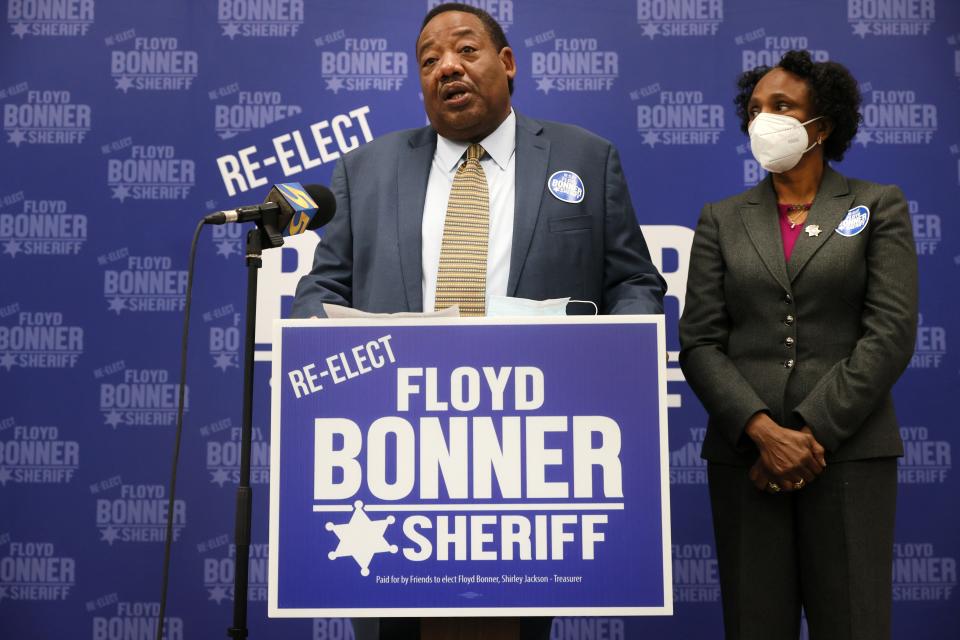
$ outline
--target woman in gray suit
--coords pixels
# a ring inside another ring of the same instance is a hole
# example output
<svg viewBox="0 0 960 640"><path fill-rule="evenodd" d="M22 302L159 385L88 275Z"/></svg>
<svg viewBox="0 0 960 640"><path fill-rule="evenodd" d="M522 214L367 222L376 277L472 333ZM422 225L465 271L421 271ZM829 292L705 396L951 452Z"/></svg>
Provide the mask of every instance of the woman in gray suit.
<svg viewBox="0 0 960 640"><path fill-rule="evenodd" d="M702 455L706 457L727 639L797 640L803 608L812 640L882 639L890 636L891 571L898 456L903 452L890 391L912 355L917 321L917 263L907 204L899 188L846 178L826 163L841 160L858 128L860 99L857 83L841 64L812 62L808 52L789 51L775 68L759 68L741 75L736 105L756 159L770 173L759 185L739 195L703 207L692 249L684 313L680 322L681 364L686 378L710 415Z"/></svg>

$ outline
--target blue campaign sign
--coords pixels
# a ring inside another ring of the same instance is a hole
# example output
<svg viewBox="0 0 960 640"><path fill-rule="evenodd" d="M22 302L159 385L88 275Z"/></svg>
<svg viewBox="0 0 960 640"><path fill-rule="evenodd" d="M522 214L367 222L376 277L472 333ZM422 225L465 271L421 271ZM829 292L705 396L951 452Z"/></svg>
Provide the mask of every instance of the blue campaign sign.
<svg viewBox="0 0 960 640"><path fill-rule="evenodd" d="M285 321L275 324L272 423L268 602L270 616L672 615L667 447L664 321L655 315L586 318Z"/></svg>

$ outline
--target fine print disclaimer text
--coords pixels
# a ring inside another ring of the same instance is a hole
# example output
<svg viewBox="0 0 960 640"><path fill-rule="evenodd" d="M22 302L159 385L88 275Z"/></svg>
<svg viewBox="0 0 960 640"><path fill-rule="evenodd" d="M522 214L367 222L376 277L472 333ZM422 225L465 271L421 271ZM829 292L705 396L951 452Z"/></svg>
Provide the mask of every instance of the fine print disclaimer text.
<svg viewBox="0 0 960 640"><path fill-rule="evenodd" d="M462 585L525 584L574 583L582 583L582 575L563 575L553 574L547 575L527 574L523 575L515 574L505 574L494 576L475 574L470 575L460 574L452 575L377 575L376 584L394 584L405 585L416 584L437 585L451 584Z"/></svg>

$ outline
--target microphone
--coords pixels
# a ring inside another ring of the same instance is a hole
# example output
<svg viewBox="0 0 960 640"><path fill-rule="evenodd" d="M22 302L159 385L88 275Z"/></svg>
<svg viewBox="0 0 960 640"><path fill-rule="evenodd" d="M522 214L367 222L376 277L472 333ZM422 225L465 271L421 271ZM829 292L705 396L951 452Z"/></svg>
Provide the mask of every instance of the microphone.
<svg viewBox="0 0 960 640"><path fill-rule="evenodd" d="M281 183L273 186L263 204L240 207L233 210L220 211L207 215L204 219L205 224L217 224L255 222L263 222L267 227L276 227L268 230L272 234L279 230L282 236L296 235L308 230L315 230L325 225L333 218L336 208L336 200L331 191L322 185L314 184L303 186L299 183Z"/></svg>
<svg viewBox="0 0 960 640"><path fill-rule="evenodd" d="M307 225L307 229L314 230L321 228L330 222L334 216L337 207L336 198L330 189L322 185L316 184L305 185L305 189L316 205L316 212L312 217Z"/></svg>

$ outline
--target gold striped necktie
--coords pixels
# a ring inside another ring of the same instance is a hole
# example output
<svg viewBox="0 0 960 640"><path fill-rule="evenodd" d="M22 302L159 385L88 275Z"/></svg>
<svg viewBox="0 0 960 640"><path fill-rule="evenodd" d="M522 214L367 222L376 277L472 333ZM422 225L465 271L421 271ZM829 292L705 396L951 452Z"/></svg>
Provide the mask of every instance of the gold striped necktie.
<svg viewBox="0 0 960 640"><path fill-rule="evenodd" d="M489 227L489 200L486 176L479 160L486 151L478 144L471 144L467 151L467 158L458 169L452 184L444 225L436 288L435 311L459 304L460 316L485 316L486 277Z"/></svg>

